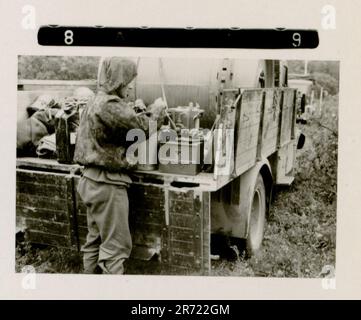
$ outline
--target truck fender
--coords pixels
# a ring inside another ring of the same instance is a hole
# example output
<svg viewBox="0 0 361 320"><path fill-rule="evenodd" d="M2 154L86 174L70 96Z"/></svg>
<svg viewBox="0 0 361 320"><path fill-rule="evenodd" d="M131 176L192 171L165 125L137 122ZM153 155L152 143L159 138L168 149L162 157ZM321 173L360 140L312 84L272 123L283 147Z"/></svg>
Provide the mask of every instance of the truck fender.
<svg viewBox="0 0 361 320"><path fill-rule="evenodd" d="M263 157L251 168L231 182L231 203L222 200L212 199L211 208L211 229L212 233L229 235L229 236L237 238L247 238L248 234L250 213L251 213L251 201L253 197L253 192L256 182L258 174L261 173L265 183L268 201L266 198L267 208L269 201L273 183L271 167L269 161Z"/></svg>

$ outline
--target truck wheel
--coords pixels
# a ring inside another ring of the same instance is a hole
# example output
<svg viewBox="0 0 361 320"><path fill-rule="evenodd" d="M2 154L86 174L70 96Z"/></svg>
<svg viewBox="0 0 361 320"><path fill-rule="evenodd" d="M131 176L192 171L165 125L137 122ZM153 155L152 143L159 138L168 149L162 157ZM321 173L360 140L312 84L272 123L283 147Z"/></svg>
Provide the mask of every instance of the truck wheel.
<svg viewBox="0 0 361 320"><path fill-rule="evenodd" d="M247 248L247 255L250 256L254 255L259 249L261 245L263 238L265 225L266 215L266 192L264 182L261 174L258 174L251 202L249 220L248 225Z"/></svg>

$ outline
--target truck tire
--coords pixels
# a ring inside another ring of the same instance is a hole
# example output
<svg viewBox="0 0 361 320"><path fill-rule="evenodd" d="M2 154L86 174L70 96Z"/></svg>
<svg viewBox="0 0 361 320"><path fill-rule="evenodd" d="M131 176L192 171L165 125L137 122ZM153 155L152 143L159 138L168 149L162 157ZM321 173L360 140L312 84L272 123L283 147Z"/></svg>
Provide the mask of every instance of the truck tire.
<svg viewBox="0 0 361 320"><path fill-rule="evenodd" d="M257 253L261 246L264 234L264 230L266 221L266 191L262 175L259 173L257 177L251 202L249 219L248 226L248 234L246 243L247 245L247 256L249 257Z"/></svg>

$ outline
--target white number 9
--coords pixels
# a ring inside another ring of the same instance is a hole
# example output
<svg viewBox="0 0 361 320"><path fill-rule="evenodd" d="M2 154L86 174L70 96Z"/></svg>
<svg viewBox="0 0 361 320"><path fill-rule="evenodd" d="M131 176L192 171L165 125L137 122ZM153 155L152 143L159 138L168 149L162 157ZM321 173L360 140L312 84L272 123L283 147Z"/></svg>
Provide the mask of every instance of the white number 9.
<svg viewBox="0 0 361 320"><path fill-rule="evenodd" d="M293 34L292 38L294 42L292 43L294 47L299 47L301 44L301 37L300 33L293 33Z"/></svg>
<svg viewBox="0 0 361 320"><path fill-rule="evenodd" d="M64 37L64 41L66 45L71 45L73 42L73 31L71 30L66 30L64 34L65 38Z"/></svg>

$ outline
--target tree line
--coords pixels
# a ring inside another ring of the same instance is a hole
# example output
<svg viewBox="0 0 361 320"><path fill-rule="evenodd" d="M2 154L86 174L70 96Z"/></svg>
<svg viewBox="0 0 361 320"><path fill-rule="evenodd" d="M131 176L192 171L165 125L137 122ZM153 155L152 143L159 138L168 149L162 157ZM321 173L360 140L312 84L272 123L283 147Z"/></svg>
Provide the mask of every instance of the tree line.
<svg viewBox="0 0 361 320"><path fill-rule="evenodd" d="M100 57L76 56L19 56L18 65L18 79L25 79L52 80L85 80L96 79L99 61ZM339 89L339 62L335 61L309 61L307 69L309 74L315 79L315 89L317 93L321 86L331 95L337 94ZM289 73L300 74L304 74L305 63L301 60L288 60Z"/></svg>

